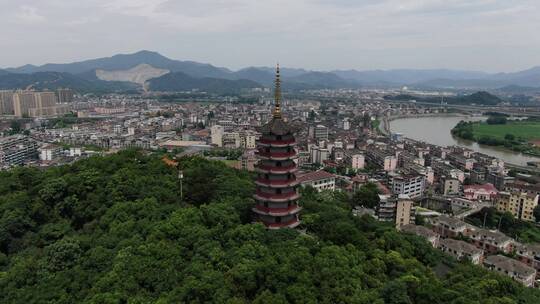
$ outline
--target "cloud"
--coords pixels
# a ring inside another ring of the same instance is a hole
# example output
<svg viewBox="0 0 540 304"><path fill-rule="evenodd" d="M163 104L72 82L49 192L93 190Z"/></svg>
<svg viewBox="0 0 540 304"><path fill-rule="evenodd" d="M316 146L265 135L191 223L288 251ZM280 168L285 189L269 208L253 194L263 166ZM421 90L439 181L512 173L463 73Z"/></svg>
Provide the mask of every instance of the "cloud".
<svg viewBox="0 0 540 304"><path fill-rule="evenodd" d="M144 49L156 50L176 58L203 61L231 67L272 63L279 59L292 65L323 69L328 68L450 67L495 70L512 70L540 64L540 41L536 32L540 25L540 2L536 0L266 0L22 0L0 0L0 28L8 28L0 42L3 53L0 65L76 60ZM512 58L495 58L484 54L507 54L511 50L517 54ZM39 49L39 53L29 51Z"/></svg>
<svg viewBox="0 0 540 304"><path fill-rule="evenodd" d="M19 7L17 13L16 11L15 16L16 20L22 23L27 24L35 24L44 22L46 19L45 17L39 14L37 8L32 6L24 5Z"/></svg>

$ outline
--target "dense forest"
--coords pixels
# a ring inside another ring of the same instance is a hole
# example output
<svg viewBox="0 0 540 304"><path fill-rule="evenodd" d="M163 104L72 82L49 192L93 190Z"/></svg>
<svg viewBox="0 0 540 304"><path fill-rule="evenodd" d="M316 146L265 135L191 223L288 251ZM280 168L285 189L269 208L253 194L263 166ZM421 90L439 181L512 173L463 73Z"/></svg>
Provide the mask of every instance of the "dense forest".
<svg viewBox="0 0 540 304"><path fill-rule="evenodd" d="M228 168L222 163L195 157L180 159L179 164L184 173L182 198L175 168L166 166L158 156L132 150L105 157L93 157L70 165L42 170L34 168L17 168L0 174L0 303L381 303L490 303L540 303L540 292L522 287L511 280L465 262L459 263L433 249L423 239L401 233L368 217L352 217L349 198L341 192L316 193L312 188L303 189L303 226L296 230L269 231L250 220L251 195L255 187L248 173Z"/></svg>

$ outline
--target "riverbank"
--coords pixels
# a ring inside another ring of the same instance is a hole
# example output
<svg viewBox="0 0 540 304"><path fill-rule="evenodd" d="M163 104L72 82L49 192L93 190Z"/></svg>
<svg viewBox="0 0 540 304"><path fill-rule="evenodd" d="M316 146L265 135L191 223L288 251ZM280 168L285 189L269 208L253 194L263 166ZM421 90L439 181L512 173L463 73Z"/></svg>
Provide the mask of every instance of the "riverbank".
<svg viewBox="0 0 540 304"><path fill-rule="evenodd" d="M382 128L378 128L383 134L387 135L391 134L390 122L394 120L405 119L423 118L438 117L464 117L462 118L471 117L468 114L452 112L453 113L438 113L416 114L404 114L388 116L384 116L382 120Z"/></svg>
<svg viewBox="0 0 540 304"><path fill-rule="evenodd" d="M540 157L540 148L537 144L540 139L540 120L534 119L527 119L529 120L510 121L500 124L489 124L485 122L470 122L460 121L451 131L452 135L467 140L475 141L480 144L491 146L503 147L510 150L523 153L529 155Z"/></svg>
<svg viewBox="0 0 540 304"><path fill-rule="evenodd" d="M409 138L440 146L458 146L501 159L506 163L511 164L525 168L528 162L540 161L540 158L513 151L503 147L482 145L470 140L465 140L451 134L451 129L455 127L460 121L483 121L487 117L471 116L459 116L455 117L443 116L433 116L429 117L405 118L392 120L389 127L392 133L400 133ZM383 120L383 127L385 122Z"/></svg>

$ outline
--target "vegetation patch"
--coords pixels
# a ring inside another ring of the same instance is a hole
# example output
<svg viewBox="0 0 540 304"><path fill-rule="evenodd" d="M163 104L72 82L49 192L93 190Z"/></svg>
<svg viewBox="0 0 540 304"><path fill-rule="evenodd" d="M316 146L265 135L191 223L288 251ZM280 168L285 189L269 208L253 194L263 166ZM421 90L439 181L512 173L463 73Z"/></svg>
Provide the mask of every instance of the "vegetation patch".
<svg viewBox="0 0 540 304"><path fill-rule="evenodd" d="M460 121L451 131L453 135L463 139L476 141L477 143L493 146L501 146L516 151L535 156L540 156L540 148L535 144L540 138L540 120L536 119L514 120L508 120L503 116L490 116L486 122L470 122Z"/></svg>
<svg viewBox="0 0 540 304"><path fill-rule="evenodd" d="M540 291L524 287L511 279L466 262L457 263L418 237L400 233L390 225L380 223L369 217L356 217L352 215L347 195L341 192L318 192L311 188L305 188L301 202L303 208L301 229L267 230L260 224L252 223L251 213L254 184L248 173L229 168L220 162L191 157L178 159L179 167L184 173L182 200L176 169L166 165L160 155L146 155L133 149L104 157L92 157L70 165L41 170L34 168L17 168L0 174L0 303L372 303L376 304L395 303L540 303ZM440 266L442 261L447 266L436 275L433 269Z"/></svg>

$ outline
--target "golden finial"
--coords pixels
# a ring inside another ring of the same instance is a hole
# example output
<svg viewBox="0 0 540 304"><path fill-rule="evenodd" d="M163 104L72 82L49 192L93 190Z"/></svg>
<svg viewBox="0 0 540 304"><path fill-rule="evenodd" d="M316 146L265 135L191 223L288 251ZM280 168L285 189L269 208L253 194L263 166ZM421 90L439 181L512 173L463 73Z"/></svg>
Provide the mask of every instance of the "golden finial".
<svg viewBox="0 0 540 304"><path fill-rule="evenodd" d="M273 113L273 117L276 118L281 118L281 86L280 73L279 64L278 62L276 70L275 87L275 105Z"/></svg>

